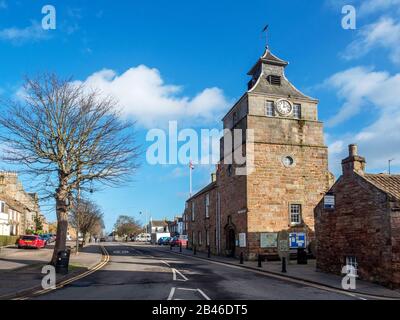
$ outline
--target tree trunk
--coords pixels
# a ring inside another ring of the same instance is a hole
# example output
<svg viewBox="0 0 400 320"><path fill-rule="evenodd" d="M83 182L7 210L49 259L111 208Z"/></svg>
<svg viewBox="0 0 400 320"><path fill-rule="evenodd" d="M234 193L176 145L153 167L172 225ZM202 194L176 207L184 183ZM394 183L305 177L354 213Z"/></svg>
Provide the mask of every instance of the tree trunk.
<svg viewBox="0 0 400 320"><path fill-rule="evenodd" d="M56 265L57 258L58 252L66 250L66 242L68 227L68 207L66 203L67 197L67 193L58 189L56 195L56 203L57 225L57 232L55 245L51 262L49 263L52 265Z"/></svg>

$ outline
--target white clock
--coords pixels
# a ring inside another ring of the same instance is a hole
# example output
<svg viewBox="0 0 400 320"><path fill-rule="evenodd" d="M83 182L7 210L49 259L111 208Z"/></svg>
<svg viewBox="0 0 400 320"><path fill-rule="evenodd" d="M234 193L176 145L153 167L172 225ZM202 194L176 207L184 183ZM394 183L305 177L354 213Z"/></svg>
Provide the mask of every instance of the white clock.
<svg viewBox="0 0 400 320"><path fill-rule="evenodd" d="M284 99L280 99L275 102L275 107L279 114L283 116L289 116L293 111L293 107L291 103L288 100Z"/></svg>

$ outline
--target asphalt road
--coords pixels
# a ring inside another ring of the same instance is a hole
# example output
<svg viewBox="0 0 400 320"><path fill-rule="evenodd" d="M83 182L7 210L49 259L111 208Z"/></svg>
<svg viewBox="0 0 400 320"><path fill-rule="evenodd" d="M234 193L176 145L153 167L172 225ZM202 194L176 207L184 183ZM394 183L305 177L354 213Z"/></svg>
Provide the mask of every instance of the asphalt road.
<svg viewBox="0 0 400 320"><path fill-rule="evenodd" d="M35 298L43 300L62 300L66 299L77 300L167 300L278 300L284 299L297 300L330 300L357 299L346 295L271 278L253 271L216 264L186 256L177 256L150 246L129 244L111 243L106 243L105 247L110 255L110 262L100 270L65 287Z"/></svg>

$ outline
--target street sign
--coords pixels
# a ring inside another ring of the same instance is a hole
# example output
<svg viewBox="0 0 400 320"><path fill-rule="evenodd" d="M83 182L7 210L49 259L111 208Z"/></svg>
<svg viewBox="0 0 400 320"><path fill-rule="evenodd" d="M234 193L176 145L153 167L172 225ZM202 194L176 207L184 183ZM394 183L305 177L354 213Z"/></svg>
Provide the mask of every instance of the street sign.
<svg viewBox="0 0 400 320"><path fill-rule="evenodd" d="M290 248L294 249L301 248L306 248L306 234L304 233L290 233L289 238Z"/></svg>
<svg viewBox="0 0 400 320"><path fill-rule="evenodd" d="M289 244L287 240L279 240L279 246L278 248L279 252L283 253L287 253L289 250Z"/></svg>

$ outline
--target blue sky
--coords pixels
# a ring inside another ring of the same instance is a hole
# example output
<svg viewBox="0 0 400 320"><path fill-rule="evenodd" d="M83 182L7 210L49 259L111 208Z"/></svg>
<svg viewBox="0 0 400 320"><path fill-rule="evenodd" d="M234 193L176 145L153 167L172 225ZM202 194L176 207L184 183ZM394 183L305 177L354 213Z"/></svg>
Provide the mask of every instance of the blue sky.
<svg viewBox="0 0 400 320"><path fill-rule="evenodd" d="M336 175L340 174L340 161L346 154L347 145L356 141L359 145L361 154L367 157L368 170L372 172L387 172L387 160L394 158L393 171L400 172L400 103L396 93L400 85L400 14L400 0L342 0L239 1L116 1L38 1L22 1L0 0L0 96L13 98L21 86L23 76L51 70L65 77L73 76L75 80L85 81L115 95L124 105L124 116L137 120L138 140L145 150L148 145L144 139L150 128L165 128L168 120L177 120L180 128L221 128L220 118L245 91L248 80L247 72L263 52L265 41L261 31L265 24L270 24L269 42L273 53L290 62L285 74L300 90L320 100L319 117L325 124L326 142L330 149L330 168ZM143 155L142 165L131 185L115 189L106 189L91 196L103 208L107 230L111 229L118 215L127 214L140 219L139 211L147 211L154 219L174 216L182 213L188 192L188 170L186 165L150 166ZM57 30L41 29L42 7L47 4L54 5L57 13ZM342 29L342 8L346 3L356 7L357 22L355 31ZM193 179L193 190L198 190L210 180L211 166L196 166ZM55 220L54 213L46 209L49 220ZM28 177L21 177L30 192Z"/></svg>

